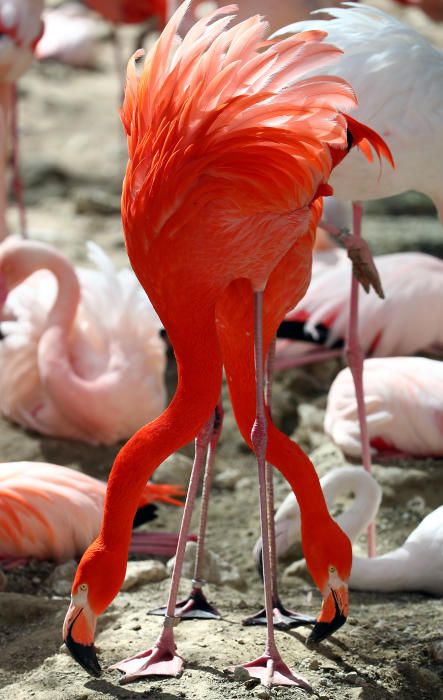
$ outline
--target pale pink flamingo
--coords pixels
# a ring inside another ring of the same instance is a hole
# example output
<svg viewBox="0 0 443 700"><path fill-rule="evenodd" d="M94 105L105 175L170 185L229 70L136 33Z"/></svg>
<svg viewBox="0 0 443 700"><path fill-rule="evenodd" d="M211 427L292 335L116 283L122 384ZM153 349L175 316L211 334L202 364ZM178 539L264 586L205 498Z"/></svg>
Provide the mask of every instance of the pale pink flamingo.
<svg viewBox="0 0 443 700"><path fill-rule="evenodd" d="M343 76L355 86L359 102L352 114L372 127L385 138L394 155L396 169L384 168L381 174L369 165L357 148L335 171L330 182L338 199L353 201L353 234L361 240L362 200L386 197L413 189L420 191L431 197L441 218L443 217L443 200L440 187L443 177L443 159L440 152L443 141L443 101L440 92L434 88L443 81L443 53L435 48L421 34L380 10L348 1L343 8L329 8L330 20L311 20L292 24L277 31L276 36L317 29L327 31L331 41L343 50L343 56L327 71L331 74ZM363 448L363 464L370 472L371 461L363 403L363 354L357 337L358 289L357 282L353 279L351 291L348 360L355 381ZM375 532L369 531L368 547L371 554L375 553ZM342 232L343 241L347 239L347 232Z"/></svg>
<svg viewBox="0 0 443 700"><path fill-rule="evenodd" d="M5 172L8 144L8 134L12 131L13 146L14 186L21 216L21 232L25 234L26 226L20 180L18 174L17 103L15 85L19 77L25 72L32 62L35 46L42 34L43 28L41 17L43 6L43 0L0 0L0 241L7 235L7 231L5 215L6 209L6 177Z"/></svg>
<svg viewBox="0 0 443 700"><path fill-rule="evenodd" d="M0 562L20 558L50 559L60 562L81 556L100 531L106 488L106 483L73 469L48 463L20 461L22 462L0 463ZM145 486L139 502L135 524L139 525L155 518L154 502L183 505L176 497L182 495L182 489L171 485L149 483ZM133 550L140 553L170 556L174 555L178 534L158 532L133 533Z"/></svg>
<svg viewBox="0 0 443 700"><path fill-rule="evenodd" d="M377 557L363 558L354 554L349 584L351 588L359 590L392 592L397 591L417 591L439 596L443 596L443 505L425 517L408 537L401 547ZM374 520L380 507L382 492L374 478L360 467L341 467L333 470L320 479L324 496L329 508L333 506L338 498L352 493L355 499L336 518L336 522L343 528L353 544L370 522ZM292 491L278 509L275 515L275 525L277 536L277 555L283 558L301 539L300 509ZM258 540L254 550L254 554L257 564L261 561L261 540Z"/></svg>
<svg viewBox="0 0 443 700"><path fill-rule="evenodd" d="M90 243L90 255L97 269L75 269L63 255L48 245L9 237L0 245L0 279L7 297L1 327L3 338L0 342L0 408L3 414L15 422L40 433L90 442L110 444L130 436L142 425L159 414L164 406L166 395L164 383L165 347L159 335L160 323L150 303L130 270L117 272L108 257L96 246Z"/></svg>
<svg viewBox="0 0 443 700"><path fill-rule="evenodd" d="M378 357L364 361L364 376L366 389L365 406L368 422L369 439L373 448L381 453L386 450L393 450L416 456L443 456L443 362L420 357L396 357L386 358ZM357 457L361 456L361 442L357 423L355 393L348 369L344 369L337 375L330 389L325 417L325 431L347 455Z"/></svg>
<svg viewBox="0 0 443 700"><path fill-rule="evenodd" d="M98 38L97 23L88 10L82 5L76 2L70 2L54 8L46 9L43 14L44 26L44 32L35 49L35 55L38 60L54 59L76 67L94 67L96 62Z"/></svg>
<svg viewBox="0 0 443 700"><path fill-rule="evenodd" d="M396 355L411 355L421 351L438 351L443 349L443 306L440 301L443 297L443 260L424 253L406 252L379 256L374 259L382 277L386 296L384 300L372 294L362 296L359 310L358 333L364 354L368 357L386 357ZM342 348L348 332L348 309L350 270L345 252L339 248L329 251L319 251L314 255L313 274L311 284L304 298L287 316L279 332L281 339L277 341L276 362L277 370L302 364L316 357L318 348L328 348L327 352L319 351L318 358L328 357L328 352L335 347ZM338 349L333 353L340 354L343 349Z"/></svg>

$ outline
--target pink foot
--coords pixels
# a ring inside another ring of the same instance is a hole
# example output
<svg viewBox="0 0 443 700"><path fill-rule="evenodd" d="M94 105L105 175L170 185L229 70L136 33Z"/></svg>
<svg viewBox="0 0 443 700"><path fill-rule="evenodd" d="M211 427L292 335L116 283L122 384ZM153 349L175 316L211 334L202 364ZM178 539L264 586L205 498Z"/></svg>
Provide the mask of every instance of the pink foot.
<svg viewBox="0 0 443 700"><path fill-rule="evenodd" d="M176 647L171 627L164 627L159 639L152 649L140 653L132 657L126 659L110 667L112 669L116 669L123 672L124 676L119 680L122 685L144 677L157 676L179 676L183 670L184 664L184 659L176 653Z"/></svg>
<svg viewBox="0 0 443 700"><path fill-rule="evenodd" d="M262 685L269 688L275 685L296 686L303 688L307 690L312 690L307 681L302 676L296 676L280 657L275 658L266 653L263 656L253 661L241 665L241 667L246 669L251 677L259 678ZM232 666L229 670L234 671L237 666Z"/></svg>

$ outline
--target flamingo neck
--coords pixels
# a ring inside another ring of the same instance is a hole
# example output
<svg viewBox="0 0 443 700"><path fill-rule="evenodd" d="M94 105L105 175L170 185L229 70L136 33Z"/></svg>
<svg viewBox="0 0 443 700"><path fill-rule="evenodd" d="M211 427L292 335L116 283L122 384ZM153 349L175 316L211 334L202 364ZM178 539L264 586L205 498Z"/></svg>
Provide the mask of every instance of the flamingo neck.
<svg viewBox="0 0 443 700"><path fill-rule="evenodd" d="M129 440L116 457L109 479L104 508L104 514L101 532L99 538L106 548L116 548L126 555L130 540L133 520L145 484L160 463L176 450L193 440L216 406L221 388L221 359L213 316L203 316L188 326L194 330L193 337L182 336L176 344L168 328L168 334L174 347L178 366L178 383L176 392L170 404L161 416L142 428Z"/></svg>
<svg viewBox="0 0 443 700"><path fill-rule="evenodd" d="M326 502L329 509L337 499L352 492L355 496L351 506L335 519L353 543L361 533L374 520L381 502L382 492L381 488L371 476L361 468L355 467L344 467L335 470L323 477L320 482Z"/></svg>
<svg viewBox="0 0 443 700"><path fill-rule="evenodd" d="M401 546L400 548L381 556L369 558L362 558L355 556L353 558L352 570L350 580L351 587L361 590L371 590L388 591L404 590L409 587L408 583L411 579L411 574L414 570L414 562L409 551Z"/></svg>
<svg viewBox="0 0 443 700"><path fill-rule="evenodd" d="M5 239L8 233L6 221L6 176L5 172L8 144L8 136L11 120L11 107L12 89L10 83L4 82L0 84L0 130L1 134L0 139L0 209L2 213L0 217L0 241Z"/></svg>

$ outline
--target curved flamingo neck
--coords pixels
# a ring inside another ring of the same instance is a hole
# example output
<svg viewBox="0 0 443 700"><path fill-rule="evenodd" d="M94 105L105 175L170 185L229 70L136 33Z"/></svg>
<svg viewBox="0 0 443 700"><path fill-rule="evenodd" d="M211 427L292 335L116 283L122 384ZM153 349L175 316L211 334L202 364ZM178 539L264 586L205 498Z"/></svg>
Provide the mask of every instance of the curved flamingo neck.
<svg viewBox="0 0 443 700"><path fill-rule="evenodd" d="M68 331L72 325L80 298L80 285L74 269L67 259L49 246L31 241L22 241L15 239L5 241L3 249L0 253L0 268L7 278L8 289L12 289L20 284L36 271L45 269L52 273L56 279L57 285L57 294L53 305L48 314L46 327L57 325Z"/></svg>
<svg viewBox="0 0 443 700"><path fill-rule="evenodd" d="M362 590L373 590L392 591L404 589L410 586L414 569L414 559L406 548L401 547L393 551L384 555L370 558L353 557L352 570L350 580L350 586Z"/></svg>
<svg viewBox="0 0 443 700"><path fill-rule="evenodd" d="M109 477L104 509L104 515L99 540L107 548L115 549L126 553L130 542L133 518L139 502L141 492L159 464L176 450L193 440L216 406L221 388L222 369L220 353L213 314L198 313L198 303L196 299L196 318L191 324L194 336L186 337L189 329L185 328L182 337L172 339L178 366L178 383L176 392L170 404L160 417L139 430L126 444L117 455Z"/></svg>
<svg viewBox="0 0 443 700"><path fill-rule="evenodd" d="M321 485L326 502L329 508L341 497L353 492L354 499L350 507L340 514L336 520L353 543L360 533L374 520L381 502L382 492L380 487L372 477L360 467L342 467L334 470L321 479Z"/></svg>

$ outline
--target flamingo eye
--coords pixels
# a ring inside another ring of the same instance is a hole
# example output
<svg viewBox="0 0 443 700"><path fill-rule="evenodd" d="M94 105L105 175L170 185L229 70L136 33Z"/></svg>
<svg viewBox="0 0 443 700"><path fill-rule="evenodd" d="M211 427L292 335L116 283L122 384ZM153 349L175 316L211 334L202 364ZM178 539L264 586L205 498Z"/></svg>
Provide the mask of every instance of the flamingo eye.
<svg viewBox="0 0 443 700"><path fill-rule="evenodd" d="M82 592L86 592L88 591L88 587L87 584L84 583L79 585L78 590Z"/></svg>
<svg viewBox="0 0 443 700"><path fill-rule="evenodd" d="M332 574L336 573L336 568L332 565L328 567L328 570L330 574Z"/></svg>

